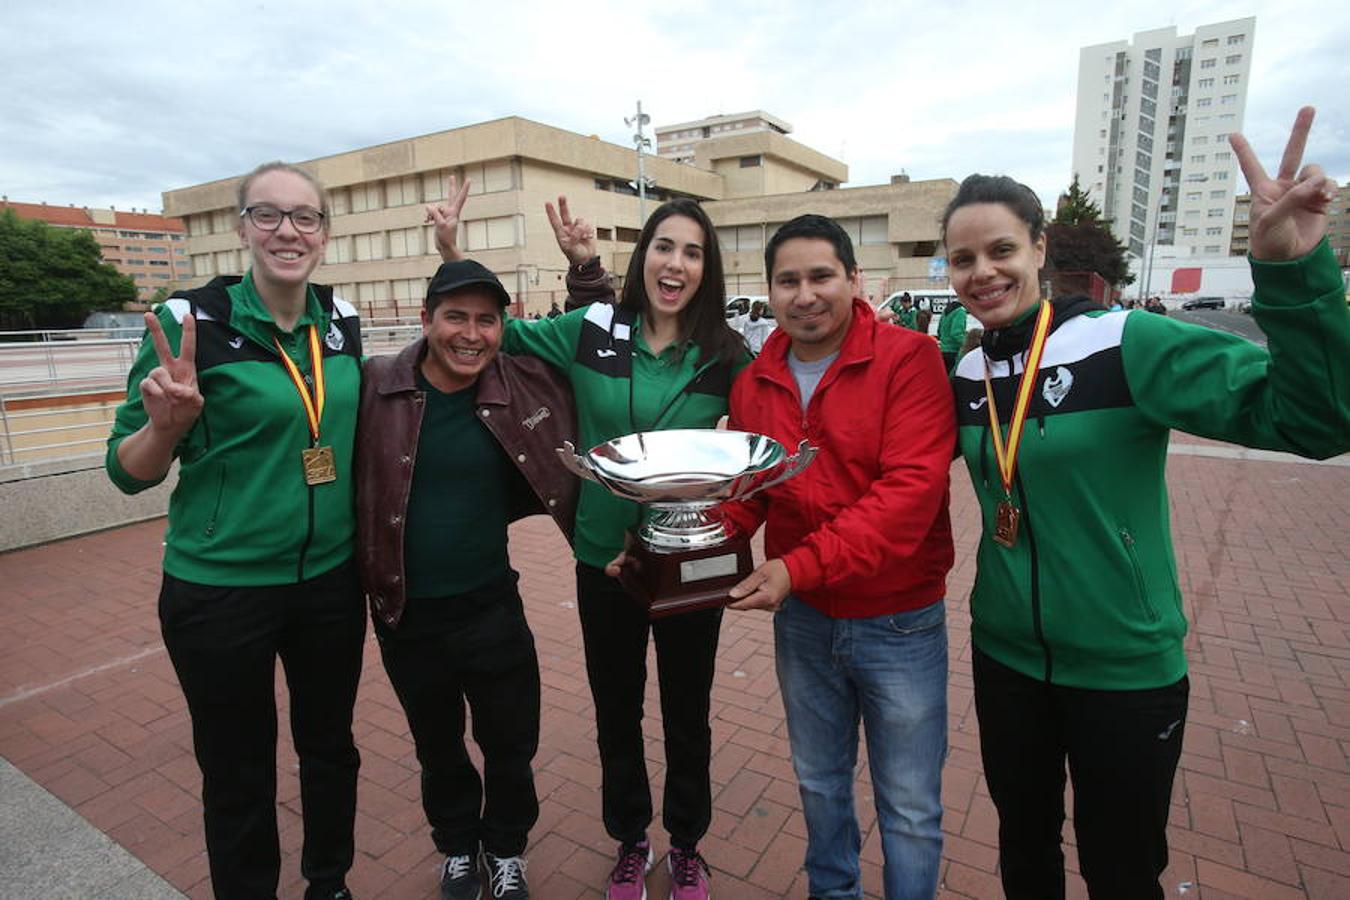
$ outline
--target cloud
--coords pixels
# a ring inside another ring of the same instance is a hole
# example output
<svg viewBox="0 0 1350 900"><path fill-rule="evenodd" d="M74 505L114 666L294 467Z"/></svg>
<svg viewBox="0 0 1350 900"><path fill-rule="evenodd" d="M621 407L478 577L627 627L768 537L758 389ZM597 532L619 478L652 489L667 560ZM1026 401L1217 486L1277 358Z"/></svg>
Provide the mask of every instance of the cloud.
<svg viewBox="0 0 1350 900"><path fill-rule="evenodd" d="M850 184L881 183L903 170L915 178L961 177L974 171L1004 172L1027 182L1048 202L1068 183L1079 48L1171 24L1187 34L1199 25L1255 13L1257 26L1245 129L1264 158L1275 164L1297 105L1314 102L1320 114L1307 154L1340 180L1350 176L1343 52L1350 24L1311 0L1260 2L1240 11L1223 2L1179 2L1168 9L1171 20L1130 7L1097 7L1061 0L1005 5L982 0L874 4L797 0L671 4L650 10L614 0L579 7L546 2L476 4L423 0L384 7L341 0L291 3L155 2L115 5L57 0L43 4L9 4L0 15L9 57L0 78L0 114L7 136L0 148L0 183L13 200L159 208L161 191L242 173L266 158L306 159L515 114L628 146L631 133L623 122L640 98L656 125L758 107L793 122L795 138L850 165Z"/></svg>

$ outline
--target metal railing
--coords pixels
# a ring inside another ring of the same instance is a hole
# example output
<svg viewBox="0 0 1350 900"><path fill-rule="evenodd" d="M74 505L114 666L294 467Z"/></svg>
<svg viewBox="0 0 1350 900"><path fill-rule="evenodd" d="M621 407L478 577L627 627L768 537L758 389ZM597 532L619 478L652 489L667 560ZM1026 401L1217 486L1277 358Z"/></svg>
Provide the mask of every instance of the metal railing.
<svg viewBox="0 0 1350 900"><path fill-rule="evenodd" d="M0 466L65 458L94 451L103 445L111 428L116 408L124 396L128 374L140 348L142 329L133 329L133 335L122 337L87 337L83 331L0 332ZM422 332L418 319L385 317L362 322L362 348L368 357L396 352ZM65 336L78 333L78 340Z"/></svg>

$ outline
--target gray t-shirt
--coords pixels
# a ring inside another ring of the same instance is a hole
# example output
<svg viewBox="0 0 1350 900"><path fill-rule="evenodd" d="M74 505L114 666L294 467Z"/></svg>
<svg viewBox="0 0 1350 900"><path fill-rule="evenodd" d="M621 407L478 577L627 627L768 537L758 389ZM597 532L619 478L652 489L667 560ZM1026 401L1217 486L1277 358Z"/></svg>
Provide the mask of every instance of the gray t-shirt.
<svg viewBox="0 0 1350 900"><path fill-rule="evenodd" d="M801 398L802 411L805 411L815 390L824 374L839 355L838 351L818 360L808 362L799 360L790 349L787 355L788 366L797 384Z"/></svg>

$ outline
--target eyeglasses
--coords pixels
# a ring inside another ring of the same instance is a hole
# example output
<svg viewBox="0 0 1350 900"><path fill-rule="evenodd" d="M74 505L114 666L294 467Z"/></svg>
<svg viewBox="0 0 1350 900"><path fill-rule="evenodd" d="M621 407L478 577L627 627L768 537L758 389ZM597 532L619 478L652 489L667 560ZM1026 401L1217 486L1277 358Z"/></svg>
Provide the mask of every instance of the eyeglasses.
<svg viewBox="0 0 1350 900"><path fill-rule="evenodd" d="M297 232L311 234L319 231L323 226L325 219L324 213L311 207L303 206L288 210L283 210L271 205L260 204L247 207L240 213L241 218L246 217L256 227L265 231L275 231L279 229L284 219L288 218Z"/></svg>

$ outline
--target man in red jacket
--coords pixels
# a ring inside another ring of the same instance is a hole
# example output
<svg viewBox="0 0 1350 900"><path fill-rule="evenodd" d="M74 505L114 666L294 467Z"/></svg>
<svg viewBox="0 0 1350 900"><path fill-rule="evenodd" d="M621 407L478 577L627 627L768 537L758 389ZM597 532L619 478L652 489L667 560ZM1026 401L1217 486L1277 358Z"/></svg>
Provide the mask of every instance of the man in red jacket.
<svg viewBox="0 0 1350 900"><path fill-rule="evenodd" d="M807 214L780 227L765 249L771 304L778 326L758 358L738 377L730 396L732 428L766 434L792 448L805 438L820 451L805 472L751 499L722 507L729 530L750 535L764 522L766 562L732 590L732 609L773 609L777 669L808 832L806 864L811 897L863 897L858 858L861 840L852 798L860 720L865 729L884 863L885 896L889 899L934 897L942 848L940 782L946 747L947 644L944 607L945 577L953 562L947 486L956 433L952 395L937 345L924 335L879 324L861 294L860 274L848 236L834 220Z"/></svg>

